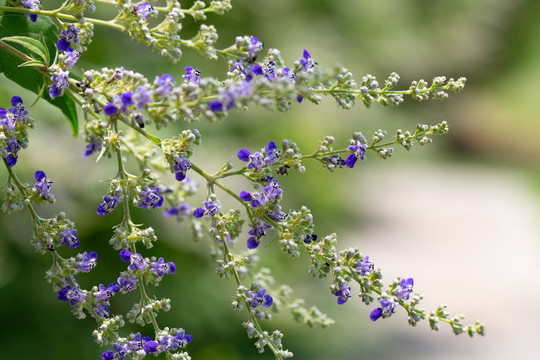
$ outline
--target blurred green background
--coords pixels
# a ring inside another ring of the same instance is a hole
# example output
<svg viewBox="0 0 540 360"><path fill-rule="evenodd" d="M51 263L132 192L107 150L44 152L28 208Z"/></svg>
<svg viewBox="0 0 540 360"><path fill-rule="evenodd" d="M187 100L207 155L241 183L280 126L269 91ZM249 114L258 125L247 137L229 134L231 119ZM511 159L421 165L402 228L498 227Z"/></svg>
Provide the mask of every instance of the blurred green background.
<svg viewBox="0 0 540 360"><path fill-rule="evenodd" d="M372 324L367 316L371 310L354 297L340 307L328 290L329 281L309 278L306 258L290 259L280 253L276 243L260 249L261 265L271 267L278 282L292 285L296 294L337 320L329 329L310 329L291 320L287 313L276 314L266 328L284 331L284 346L295 353L295 359L501 359L509 354L527 357L539 349L535 340L540 333L534 324L523 298L510 294L525 293L534 303L540 276L537 220L540 189L540 129L537 82L540 77L540 2L535 0L373 1L345 0L233 0L233 10L224 16L210 15L207 22L216 26L220 35L218 47L228 47L237 35L255 35L269 48L278 48L289 65L307 49L322 68L342 64L350 69L358 81L367 72L378 77L381 84L392 70L401 74L401 88L407 88L410 81L442 75L468 78L465 91L444 101L406 102L396 109L376 106L368 110L359 104L349 111L341 110L328 98L319 107L304 102L285 114L258 109L232 113L225 121L213 125L203 122L192 125L202 131L203 143L194 159L211 172L233 157L239 148L259 149L271 140L294 139L303 153L311 153L327 134L344 144L354 130L369 135L380 127L393 134L397 128L413 129L417 123L433 124L445 120L450 124L450 134L435 138L433 144L407 152L397 148L393 158L383 162L372 155L360 166L330 174L313 162L304 175L292 174L280 180L285 192L284 209L297 208L305 204L313 210L318 234L339 233L341 248L358 245L388 277L413 276L429 310L442 302L449 302L452 313L465 312L470 323L480 318L488 327L486 339L456 338L444 325L439 333L431 333L426 322L411 330L403 314ZM0 214L0 340L0 359L97 359L104 350L92 342L93 319L75 320L65 303L60 303L43 278L51 259L34 253L29 244L28 214L24 212L13 215ZM241 325L246 317L229 306L236 286L230 281L220 280L214 273L215 265L208 256L209 240L193 242L185 225L147 212L135 211L135 220L152 225L161 241L144 255L164 255L177 264L177 274L165 278L154 294L172 298L172 311L159 316L161 326L181 326L195 337L188 349L193 359L272 359L271 353L259 355ZM35 170L42 169L53 181L57 204L38 210L45 216L64 210L76 224L81 242L78 251L98 251L99 265L92 273L79 276L82 287L111 282L124 265L107 243L120 212L101 218L94 212L108 186L102 180L114 175L114 165L81 158L85 143L72 138L68 124L57 110L41 101L29 110L36 121L29 148L21 153L16 169L20 178L29 183ZM96 27L94 41L80 60L78 69L125 66L151 78L168 72L179 80L187 64L201 70L204 76L224 77L225 64L208 60L187 49L180 63L173 65L122 34ZM0 82L0 106L7 107L11 96L20 94L27 105L36 97L1 77ZM113 312L126 312L125 296L112 299ZM430 214L467 214L466 209L477 210L462 218L429 218ZM184 24L185 38L197 33L194 24L187 18ZM164 131L171 137L186 126L178 122ZM99 16L110 17L107 5L97 4ZM4 184L7 174L0 170L0 184ZM247 185L232 183L234 189ZM424 229L430 242L424 243Z"/></svg>

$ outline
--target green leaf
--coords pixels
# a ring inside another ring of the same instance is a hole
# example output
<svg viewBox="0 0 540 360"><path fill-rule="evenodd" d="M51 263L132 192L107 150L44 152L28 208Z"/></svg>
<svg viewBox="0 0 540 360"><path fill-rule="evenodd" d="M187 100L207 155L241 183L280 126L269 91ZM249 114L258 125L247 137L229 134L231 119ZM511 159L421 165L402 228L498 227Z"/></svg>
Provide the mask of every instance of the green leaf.
<svg viewBox="0 0 540 360"><path fill-rule="evenodd" d="M10 37L5 37L0 40L7 42L11 42L16 43L22 45L26 49L40 57L47 65L50 59L47 56L48 51L44 45L40 41L30 37L24 36L12 36Z"/></svg>
<svg viewBox="0 0 540 360"><path fill-rule="evenodd" d="M20 67L28 67L26 66L35 67L47 67L45 66L47 65L42 62L37 60L32 60L23 63L17 66Z"/></svg>
<svg viewBox="0 0 540 360"><path fill-rule="evenodd" d="M12 42L14 47L21 51L25 49L34 53L44 55L47 60L52 57L56 59L57 55L56 43L59 39L57 33L58 29L54 22L48 17L44 16L38 16L36 22L31 22L29 18L23 14L4 12L0 12L0 38L14 38L19 40ZM10 80L16 83L22 87L39 95L43 93L42 97L54 106L61 110L70 124L74 136L77 137L78 131L78 116L76 110L75 102L66 95L53 99L48 95L48 91L42 91L47 87L48 81L43 75L30 65L21 66L22 60L4 51L0 50L0 73L3 73ZM38 53L33 50L29 50L27 46L36 46ZM27 38L31 38L44 47L39 47L35 42ZM0 4L5 5L6 1L0 0ZM25 42L26 46L20 42ZM26 42L20 39L26 39Z"/></svg>

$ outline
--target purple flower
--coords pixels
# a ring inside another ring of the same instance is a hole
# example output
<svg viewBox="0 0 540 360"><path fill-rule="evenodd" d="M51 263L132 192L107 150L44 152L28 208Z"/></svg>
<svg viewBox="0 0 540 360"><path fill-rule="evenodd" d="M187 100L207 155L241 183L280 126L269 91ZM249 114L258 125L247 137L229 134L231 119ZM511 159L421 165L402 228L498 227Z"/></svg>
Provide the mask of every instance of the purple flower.
<svg viewBox="0 0 540 360"><path fill-rule="evenodd" d="M106 287L101 284L99 286L99 290L98 292L94 292L93 295L96 299L98 301L108 301L109 298L113 296L116 292L120 291L120 287L119 285L115 283L111 283Z"/></svg>
<svg viewBox="0 0 540 360"><path fill-rule="evenodd" d="M272 165L281 155L276 145L273 141L270 141L268 145L265 149L266 156L264 159L264 161L268 167L271 167Z"/></svg>
<svg viewBox="0 0 540 360"><path fill-rule="evenodd" d="M63 52L67 51L70 47L71 43L77 43L77 34L81 30L73 25L69 25L71 26L66 30L62 31L61 33L64 37L58 41L57 46L56 44L57 49L61 52Z"/></svg>
<svg viewBox="0 0 540 360"><path fill-rule="evenodd" d="M192 341L193 337L193 336L189 334L185 334L185 330L180 330L171 340L171 347L174 351L178 348L184 348Z"/></svg>
<svg viewBox="0 0 540 360"><path fill-rule="evenodd" d="M64 64L70 68L71 68L76 65L76 64L78 60L81 55L81 53L72 49L69 49L62 54L66 57L64 57Z"/></svg>
<svg viewBox="0 0 540 360"><path fill-rule="evenodd" d="M370 319L374 322L380 318L385 318L389 317L395 312L396 308L396 303L392 300L386 299L382 299L378 301L381 306L381 307L374 309L370 314Z"/></svg>
<svg viewBox="0 0 540 360"><path fill-rule="evenodd" d="M144 259L140 254L132 254L129 250L125 249L120 252L120 257L124 262L129 263L128 270L133 271L140 270L138 271L144 272L144 269L149 266L148 265Z"/></svg>
<svg viewBox="0 0 540 360"><path fill-rule="evenodd" d="M413 278L409 278L407 279L401 279L400 286L401 287L395 290L394 291L395 296L396 294L398 300L405 299L403 300L408 300L410 295L411 292L412 294L414 282Z"/></svg>
<svg viewBox="0 0 540 360"><path fill-rule="evenodd" d="M157 193L159 192L159 186L152 189L151 191L147 185L145 188L146 189L141 191L139 195L141 199L139 203L138 202L138 207L145 209L150 208L152 209L161 207L164 201L163 197Z"/></svg>
<svg viewBox="0 0 540 360"><path fill-rule="evenodd" d="M155 92L157 94L161 97L164 98L171 92L174 86L175 82L174 78L170 75L169 74L165 74L160 77L156 76L154 83L156 87Z"/></svg>
<svg viewBox="0 0 540 360"><path fill-rule="evenodd" d="M106 351L102 354L102 360L123 360L129 353L129 351L126 346L121 346L117 344L113 344L114 350L114 352L110 350Z"/></svg>
<svg viewBox="0 0 540 360"><path fill-rule="evenodd" d="M366 144L364 144L365 138L362 137L357 140L356 141L356 145L351 145L347 148L354 153L349 155L345 161L345 165L350 168L353 168L357 160L357 159L364 160L364 158L365 152L367 148Z"/></svg>
<svg viewBox="0 0 540 360"><path fill-rule="evenodd" d="M137 102L137 109L139 110L143 108L146 104L152 102L152 98L151 97L153 93L153 92L148 90L143 86L139 86L137 89L137 93L135 94L135 98Z"/></svg>
<svg viewBox="0 0 540 360"><path fill-rule="evenodd" d="M244 81L240 84L231 86L220 92L219 99L210 100L209 105L209 109L213 112L219 112L224 110L228 110L232 109L235 105L235 100L238 98L244 98L250 96L253 90L252 85L248 81Z"/></svg>
<svg viewBox="0 0 540 360"><path fill-rule="evenodd" d="M72 287L68 284L67 286L59 291L58 295L58 299L62 301L70 301L70 305L73 306L77 304L79 302L85 302L85 294L77 287Z"/></svg>
<svg viewBox="0 0 540 360"><path fill-rule="evenodd" d="M266 187L262 187L263 193L264 192L266 200L271 202L275 201L277 197L281 195L283 192L280 188L280 183L276 180L271 180Z"/></svg>
<svg viewBox="0 0 540 360"><path fill-rule="evenodd" d="M88 255L85 251L82 255L82 260L74 264L78 267L78 272L88 272L92 269L97 265L97 256L96 252L91 252Z"/></svg>
<svg viewBox="0 0 540 360"><path fill-rule="evenodd" d="M28 112L23 104L22 99L18 96L13 96L11 99L11 103L13 107L6 109L0 108L0 126L4 126L5 132L9 133L16 129L15 128L17 122L24 123L26 115L28 115Z"/></svg>
<svg viewBox="0 0 540 360"><path fill-rule="evenodd" d="M21 3L25 8L32 10L38 10L39 8L39 4L42 3L38 0L22 0ZM32 22L36 22L37 18L37 14L26 14L24 15L28 15L30 19Z"/></svg>
<svg viewBox="0 0 540 360"><path fill-rule="evenodd" d="M197 70L192 67L186 65L185 70L186 75L183 75L183 78L189 82L192 82L198 84L200 81L200 71Z"/></svg>
<svg viewBox="0 0 540 360"><path fill-rule="evenodd" d="M68 83L69 76L69 72L61 70L59 70L58 75L50 77L52 82L53 80L53 84L50 86L49 91L49 96L53 99L63 94L63 89L69 87L69 81Z"/></svg>
<svg viewBox="0 0 540 360"><path fill-rule="evenodd" d="M181 181L185 179L187 171L191 168L191 164L189 162L184 156L182 153L181 157L176 156L175 159L175 164L173 170L175 173L176 180Z"/></svg>
<svg viewBox="0 0 540 360"><path fill-rule="evenodd" d="M200 218L205 215L214 216L217 214L221 207L218 204L216 200L216 202L204 201L203 204L204 205L206 209L200 208L195 209L193 213L193 217Z"/></svg>
<svg viewBox="0 0 540 360"><path fill-rule="evenodd" d="M266 235L266 229L268 229L272 227L269 223L265 222L263 222L258 226L256 226L247 233L252 236L248 238L247 243L248 250L249 249L254 249L258 247L260 242L260 238L261 238Z"/></svg>
<svg viewBox="0 0 540 360"><path fill-rule="evenodd" d="M302 67L303 68L299 71L307 71L313 68L317 64L311 57L308 51L306 50L304 50L303 55L304 56L299 59L299 62Z"/></svg>
<svg viewBox="0 0 540 360"><path fill-rule="evenodd" d="M118 108L115 104L114 102L110 102L104 106L103 109L104 113L108 116L113 116L117 114L118 112Z"/></svg>
<svg viewBox="0 0 540 360"><path fill-rule="evenodd" d="M39 170L35 172L35 180L38 182L34 184L34 188L40 190L40 197L47 198L49 197L49 192L53 181L49 181L46 177L45 173L43 171Z"/></svg>
<svg viewBox="0 0 540 360"><path fill-rule="evenodd" d="M190 204L181 204L177 207L173 207L164 212L163 215L165 217L169 217L176 216L178 220L182 220L182 216L186 215L191 214L191 209L189 205Z"/></svg>
<svg viewBox="0 0 540 360"><path fill-rule="evenodd" d="M334 291L334 295L338 297L337 302L340 306L341 305L347 302L348 298L350 298L350 288L347 283L342 283L339 288L340 289L335 292Z"/></svg>
<svg viewBox="0 0 540 360"><path fill-rule="evenodd" d="M250 40L248 46L247 45L247 50L250 56L254 57L263 47L263 43L258 40L259 39L253 36L250 36Z"/></svg>
<svg viewBox="0 0 540 360"><path fill-rule="evenodd" d="M109 308L110 304L109 303L101 304L98 303L93 309L98 317L104 319L109 317Z"/></svg>
<svg viewBox="0 0 540 360"><path fill-rule="evenodd" d="M240 160L245 162L249 162L247 168L249 170L254 168L256 172L262 170L262 168L265 164L263 156L264 155L256 151L253 155L246 149L242 149L238 151L237 155Z"/></svg>
<svg viewBox="0 0 540 360"><path fill-rule="evenodd" d="M140 350L144 350L146 354L150 354L156 351L159 344L150 338L146 336L141 338L141 334L137 333L134 337L134 339L126 342L127 349L135 352Z"/></svg>
<svg viewBox="0 0 540 360"><path fill-rule="evenodd" d="M116 281L118 281L119 289L118 291L123 292L127 292L131 291L135 288L138 281L135 277L123 278L125 277L121 277Z"/></svg>
<svg viewBox="0 0 540 360"><path fill-rule="evenodd" d="M112 197L104 196L103 198L104 202L98 206L97 211L97 212L100 216L104 216L110 212L118 206L123 197L121 196L117 193L118 194L114 194Z"/></svg>
<svg viewBox="0 0 540 360"><path fill-rule="evenodd" d="M18 152L21 148L17 141L16 137L11 138L7 138L7 145L4 149L6 150L7 154L6 159L6 163L8 166L12 167L17 163L18 157Z"/></svg>
<svg viewBox="0 0 540 360"><path fill-rule="evenodd" d="M369 261L369 256L365 256L363 260L362 261L358 260L356 264L356 271L360 271L360 275L363 276L367 273L368 274L372 272L374 268L374 264Z"/></svg>
<svg viewBox="0 0 540 360"><path fill-rule="evenodd" d="M140 16L141 16L142 20L147 20L148 17L150 13L154 10L153 6L150 3L146 2L142 2L144 3L140 3L133 5L134 8L136 13Z"/></svg>
<svg viewBox="0 0 540 360"><path fill-rule="evenodd" d="M250 304L252 308L256 308L258 305L262 305L263 307L267 307L267 308L271 306L273 302L273 298L270 295L266 294L267 289L261 289L255 293L251 292L253 291L248 291L246 302Z"/></svg>
<svg viewBox="0 0 540 360"><path fill-rule="evenodd" d="M69 228L65 228L60 234L61 240L60 245L68 245L69 248L76 248L79 244L79 238L76 237L75 234L78 230L70 230Z"/></svg>
<svg viewBox="0 0 540 360"><path fill-rule="evenodd" d="M86 145L85 150L82 155L82 157L87 157L91 155L95 152L100 150L102 148L102 144L101 143L96 137L92 137L91 142Z"/></svg>
<svg viewBox="0 0 540 360"><path fill-rule="evenodd" d="M151 262L150 265L150 272L155 272L159 277L163 277L165 273L169 274L173 274L175 272L176 268L175 264L173 262L169 262L165 263L163 259L164 258L159 258L157 262Z"/></svg>
<svg viewBox="0 0 540 360"><path fill-rule="evenodd" d="M136 105L133 99L133 97L134 93L130 91L123 93L121 95L117 95L114 97L119 97L121 105L121 111L124 113L128 112L127 111L128 106Z"/></svg>

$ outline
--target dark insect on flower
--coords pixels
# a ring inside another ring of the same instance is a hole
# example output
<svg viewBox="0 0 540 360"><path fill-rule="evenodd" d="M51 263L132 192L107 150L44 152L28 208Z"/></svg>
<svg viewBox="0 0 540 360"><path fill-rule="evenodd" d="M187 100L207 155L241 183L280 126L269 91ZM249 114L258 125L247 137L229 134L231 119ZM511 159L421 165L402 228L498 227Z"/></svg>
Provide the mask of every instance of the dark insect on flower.
<svg viewBox="0 0 540 360"><path fill-rule="evenodd" d="M290 166L285 164L286 165L280 165L276 170L277 173L281 175L287 175L290 168Z"/></svg>

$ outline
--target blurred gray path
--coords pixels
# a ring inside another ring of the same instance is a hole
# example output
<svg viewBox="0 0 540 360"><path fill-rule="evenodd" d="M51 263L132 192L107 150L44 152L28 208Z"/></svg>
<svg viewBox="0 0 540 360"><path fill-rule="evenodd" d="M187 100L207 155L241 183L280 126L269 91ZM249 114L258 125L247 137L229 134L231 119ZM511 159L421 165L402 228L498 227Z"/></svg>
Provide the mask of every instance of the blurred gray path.
<svg viewBox="0 0 540 360"><path fill-rule="evenodd" d="M454 337L448 326L441 326L440 333L432 332L424 322L412 330L403 318L390 324L378 325L396 329L412 343L399 351L399 359L473 359L477 360L540 359L540 197L533 193L523 174L503 170L464 165L451 166L401 165L395 163L388 167L371 168L355 180L359 202L362 206L363 226L355 233L340 237L343 245L357 246L381 268L387 280L399 276L414 277L416 289L424 294L423 307L431 311L440 303L448 303L451 314L462 313L466 315L466 323L482 320L487 326L486 337L471 339L465 336Z"/></svg>

